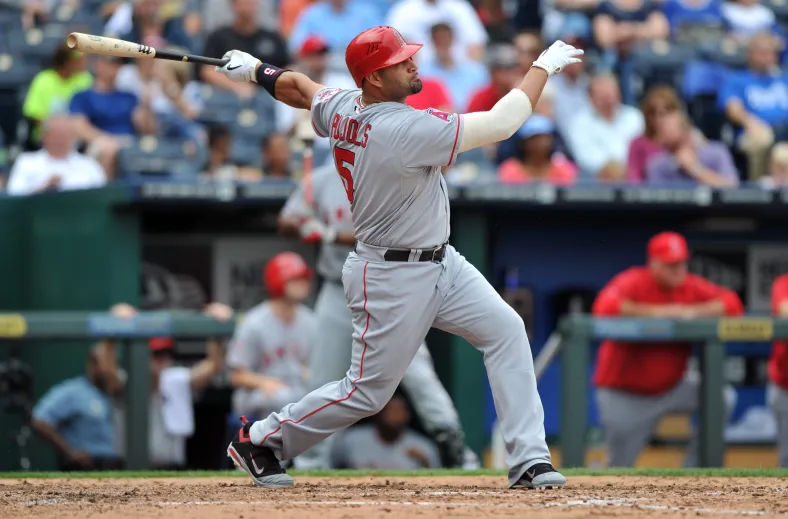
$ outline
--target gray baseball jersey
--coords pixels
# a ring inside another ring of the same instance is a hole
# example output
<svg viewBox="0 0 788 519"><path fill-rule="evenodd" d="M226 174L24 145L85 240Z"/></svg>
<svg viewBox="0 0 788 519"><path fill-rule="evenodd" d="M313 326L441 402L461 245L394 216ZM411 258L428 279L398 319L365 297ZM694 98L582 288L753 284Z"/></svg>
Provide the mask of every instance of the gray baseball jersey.
<svg viewBox="0 0 788 519"><path fill-rule="evenodd" d="M330 139L333 158L351 204L354 232L359 241L374 246L402 249L425 249L438 246L448 241L450 212L447 188L440 167L455 163L462 132L461 116L431 109L420 111L401 103L391 102L377 103L367 107L361 106L361 89L346 90L325 87L316 93L311 110L313 126L319 135Z"/></svg>
<svg viewBox="0 0 788 519"><path fill-rule="evenodd" d="M292 193L282 210L282 214L287 217L314 217L320 220L329 227L339 232L353 232L353 226L350 206L342 183L333 164L329 164L313 170L311 178L313 202L309 204L306 198L304 184L300 183L297 189ZM320 249L317 265L317 270L324 279L331 280L336 282L340 281L342 267L352 247L341 244L323 244Z"/></svg>
<svg viewBox="0 0 788 519"><path fill-rule="evenodd" d="M237 328L229 345L227 356L227 367L250 370L260 374L277 378L290 386L303 386L304 367L308 361L311 347L314 343L316 335L316 327L314 315L310 309L302 305L297 308L294 321L288 324L281 321L272 310L270 302L265 302L251 309L243 318L242 322Z"/></svg>

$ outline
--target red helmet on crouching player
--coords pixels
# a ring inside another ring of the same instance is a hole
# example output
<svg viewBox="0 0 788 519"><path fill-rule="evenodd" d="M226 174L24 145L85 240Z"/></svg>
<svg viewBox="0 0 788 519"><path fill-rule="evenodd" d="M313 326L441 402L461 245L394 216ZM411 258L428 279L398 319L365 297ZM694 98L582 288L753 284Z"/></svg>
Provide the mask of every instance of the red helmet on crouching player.
<svg viewBox="0 0 788 519"><path fill-rule="evenodd" d="M266 265L264 272L264 281L269 297L273 299L283 299L289 302L298 303L303 301L309 296L310 288L310 280L313 273L302 257L294 252L283 252L274 256Z"/></svg>

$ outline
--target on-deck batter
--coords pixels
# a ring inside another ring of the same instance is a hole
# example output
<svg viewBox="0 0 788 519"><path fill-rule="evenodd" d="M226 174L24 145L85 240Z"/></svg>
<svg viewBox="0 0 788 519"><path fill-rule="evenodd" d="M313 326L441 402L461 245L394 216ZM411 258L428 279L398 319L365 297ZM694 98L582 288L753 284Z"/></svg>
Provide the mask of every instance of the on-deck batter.
<svg viewBox="0 0 788 519"><path fill-rule="evenodd" d="M510 488L562 488L566 479L552 467L545 439L542 405L537 390L531 352L522 319L471 264L449 244L449 201L441 167L454 164L458 153L508 138L526 121L549 76L578 61L582 51L558 41L541 54L518 87L502 98L490 111L459 115L429 109L420 112L404 104L406 97L422 90L413 56L422 45L407 44L393 27L375 27L357 35L346 49L346 64L360 89L346 91L317 84L302 74L281 70L235 49L225 54L228 64L217 70L234 81L256 81L277 99L297 108L310 109L316 133L330 139L333 157L351 206L357 244L342 268L342 282L354 325L352 364L343 380L325 385L261 421L244 424L228 447L228 454L259 486L276 487L295 485L279 463L300 454L337 431L379 411L392 396L431 326L463 337L482 352L506 448Z"/></svg>
<svg viewBox="0 0 788 519"><path fill-rule="evenodd" d="M355 242L350 204L335 166L329 163L313 171L310 179L311 190L306 190L303 181L291 195L280 213L280 228L285 232L300 234L304 242L322 242L316 268L324 280L315 304L315 312L320 339L312 350L310 370L312 387L316 388L333 381L340 380L345 374L350 363L353 328L351 314L346 302L341 279L342 267ZM431 434L439 447L443 465L454 467L479 465L476 456L466 448L458 414L451 399L434 370L433 362L426 344L422 343L404 376L402 384L426 430ZM310 460L309 468L329 468L329 449L321 444L312 450L315 460ZM305 455L299 458L303 464Z"/></svg>

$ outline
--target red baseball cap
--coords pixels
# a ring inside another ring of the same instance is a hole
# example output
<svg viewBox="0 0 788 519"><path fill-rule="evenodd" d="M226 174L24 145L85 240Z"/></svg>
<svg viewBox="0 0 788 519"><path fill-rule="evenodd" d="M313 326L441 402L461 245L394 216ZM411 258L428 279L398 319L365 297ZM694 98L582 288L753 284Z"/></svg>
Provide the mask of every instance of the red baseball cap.
<svg viewBox="0 0 788 519"><path fill-rule="evenodd" d="M317 54L325 52L329 50L329 47L326 41L319 36L313 35L307 38L303 43L299 51L299 55L302 56Z"/></svg>
<svg viewBox="0 0 788 519"><path fill-rule="evenodd" d="M648 255L649 259L656 259L665 263L674 263L687 260L690 256L686 240L681 234L673 232L662 232L652 237L648 244Z"/></svg>
<svg viewBox="0 0 788 519"><path fill-rule="evenodd" d="M148 343L149 347L152 352L156 352L173 349L174 345L174 340L169 337L154 337L149 339Z"/></svg>

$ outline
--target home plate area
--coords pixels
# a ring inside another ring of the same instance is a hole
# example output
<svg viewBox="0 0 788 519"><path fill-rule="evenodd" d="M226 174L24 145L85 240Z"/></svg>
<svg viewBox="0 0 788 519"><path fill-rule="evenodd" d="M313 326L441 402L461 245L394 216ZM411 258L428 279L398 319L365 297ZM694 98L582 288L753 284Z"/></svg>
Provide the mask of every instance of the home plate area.
<svg viewBox="0 0 788 519"><path fill-rule="evenodd" d="M206 518L308 518L425 518L516 517L520 518L641 517L788 517L788 482L784 478L625 476L573 476L564 490L506 490L504 477L494 476L390 477L297 477L295 489L273 490L256 488L246 478L230 477L95 479L0 479L0 515L3 519L36 517L69 518Z"/></svg>

